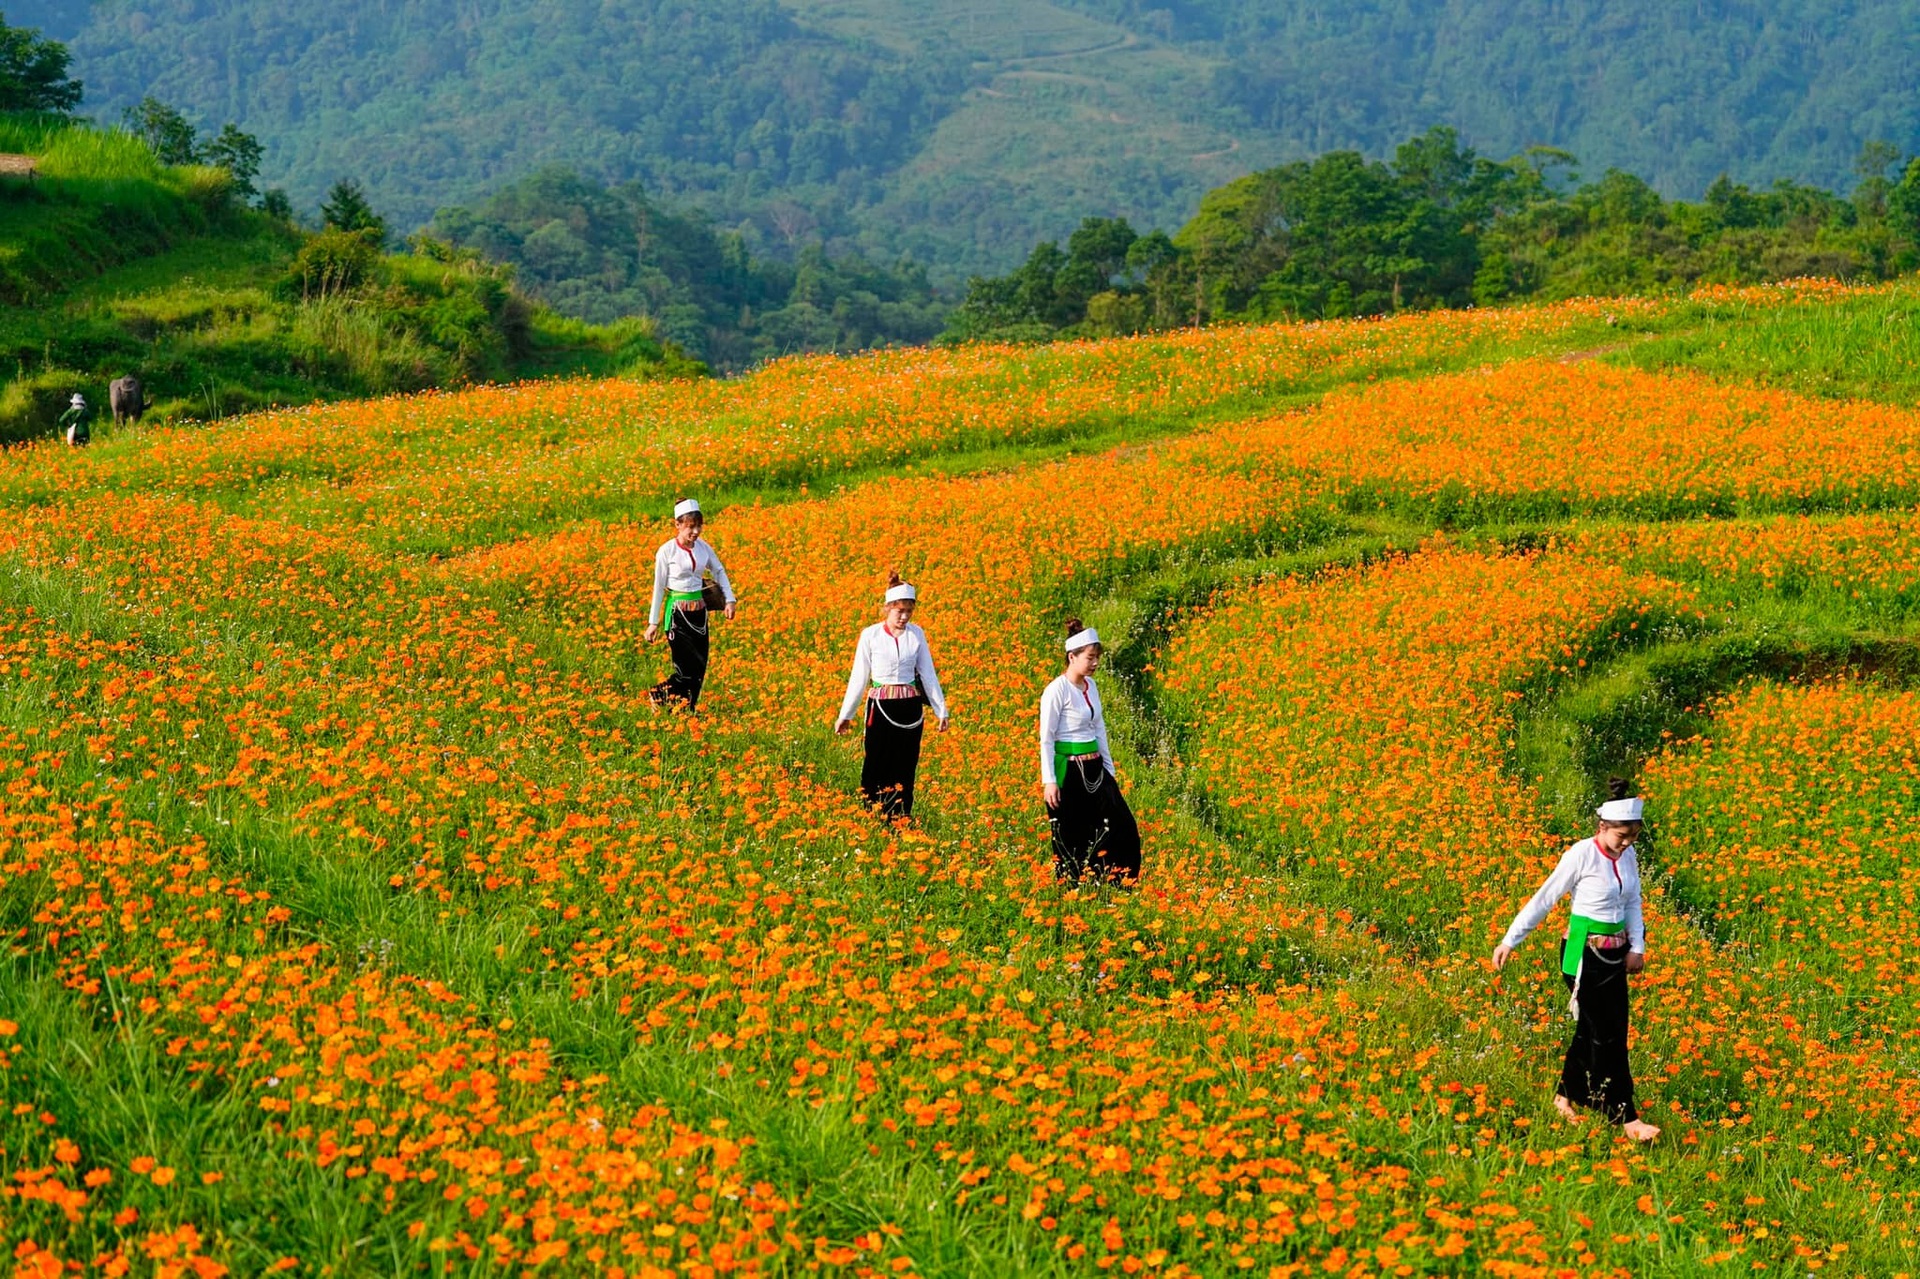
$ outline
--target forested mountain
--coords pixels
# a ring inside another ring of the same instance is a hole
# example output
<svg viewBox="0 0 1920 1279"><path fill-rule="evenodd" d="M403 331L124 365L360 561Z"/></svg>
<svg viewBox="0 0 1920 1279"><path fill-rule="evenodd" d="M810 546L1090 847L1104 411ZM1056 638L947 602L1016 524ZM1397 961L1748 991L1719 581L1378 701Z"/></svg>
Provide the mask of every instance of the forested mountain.
<svg viewBox="0 0 1920 1279"><path fill-rule="evenodd" d="M937 297L923 270L911 263L883 269L853 255L831 258L815 245L801 249L792 261L754 255L739 234L714 228L704 217L661 207L635 183L607 189L556 167L509 186L476 208L442 208L429 227L433 236L514 266L517 281L532 297L592 323L611 323L628 316L647 316L661 334L722 370L736 370L769 358L809 350L849 350L893 343L921 343L939 333L950 305Z"/></svg>
<svg viewBox="0 0 1920 1279"><path fill-rule="evenodd" d="M1065 234L1087 213L1127 217L1138 225L1180 225L1205 191L1246 172L1341 147L1381 158L1400 139L1447 120L1482 154L1505 157L1533 144L1569 148L1591 175L1613 166L1645 176L1662 195L1697 198L1720 173L1757 186L1782 178L1848 188L1861 145L1877 138L1909 153L1919 145L1920 7L1907 0L1357 0L808 0L357 0L290 6L276 0L12 0L7 16L69 41L91 108L105 118L148 93L180 106L203 127L233 119L267 144L261 176L309 209L337 178L357 177L402 230L558 162L603 185L638 181L656 198L695 197L757 252L787 253L814 242L889 263L906 250L947 278L1014 265L1027 244Z"/></svg>

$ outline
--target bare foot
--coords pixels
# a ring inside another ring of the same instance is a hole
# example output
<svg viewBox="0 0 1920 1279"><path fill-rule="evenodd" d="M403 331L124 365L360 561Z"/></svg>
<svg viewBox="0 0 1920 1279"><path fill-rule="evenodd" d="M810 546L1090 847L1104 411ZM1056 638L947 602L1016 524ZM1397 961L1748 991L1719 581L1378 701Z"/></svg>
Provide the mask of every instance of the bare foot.
<svg viewBox="0 0 1920 1279"><path fill-rule="evenodd" d="M1657 1139L1661 1131L1659 1127L1647 1123L1643 1121L1636 1120L1623 1125L1623 1133L1636 1142L1649 1143Z"/></svg>
<svg viewBox="0 0 1920 1279"><path fill-rule="evenodd" d="M1566 1097L1556 1094L1553 1100L1555 1108L1565 1121L1574 1124L1584 1123L1585 1117Z"/></svg>

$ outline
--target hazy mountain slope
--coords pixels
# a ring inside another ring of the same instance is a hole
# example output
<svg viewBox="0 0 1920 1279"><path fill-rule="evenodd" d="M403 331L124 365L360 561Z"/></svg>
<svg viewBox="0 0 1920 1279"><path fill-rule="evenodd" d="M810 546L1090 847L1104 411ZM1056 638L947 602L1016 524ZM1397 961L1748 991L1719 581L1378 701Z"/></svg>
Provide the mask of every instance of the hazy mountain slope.
<svg viewBox="0 0 1920 1279"><path fill-rule="evenodd" d="M1144 226L1184 222L1204 191L1283 154L1273 137L1248 135L1234 114L1210 104L1219 61L1056 5L1024 0L964 0L932 7L912 0L788 0L788 7L821 29L921 56L923 50L958 49L970 62L972 84L934 128L916 155L891 176L867 221L898 230L899 243L925 260L979 265L1004 262L1038 237L1063 234L1087 215L1127 216Z"/></svg>
<svg viewBox="0 0 1920 1279"><path fill-rule="evenodd" d="M1224 59L1215 101L1244 111L1253 125L1307 151L1358 145L1377 155L1411 132L1435 122L1455 123L1474 145L1497 155L1542 142L1572 149L1592 174L1612 165L1639 173L1669 195L1696 195L1720 173L1761 184L1782 177L1845 186L1862 143L1879 138L1910 152L1920 148L1920 97L1912 93L1913 68L1920 64L1920 6L1909 0L1349 0L1334 6L1307 0L1061 0L1093 16Z"/></svg>
<svg viewBox="0 0 1920 1279"><path fill-rule="evenodd" d="M1912 94L1910 67L1920 64L1920 5L1904 0L1358 0L1333 6L1313 0L778 0L342 0L294 7L266 0L13 0L8 15L70 40L94 110L106 118L146 91L181 104L204 123L236 120L268 142L267 174L309 206L334 177L358 174L400 224L416 224L442 203L471 202L551 161L609 182L637 178L659 193L699 195L727 224L747 219L767 242L846 241L881 259L906 247L951 273L1009 266L1037 237L1062 235L1089 213L1176 224L1208 187L1249 168L1342 145L1378 153L1434 122L1455 122L1468 142L1493 155L1543 143L1574 149L1590 175L1611 164L1641 172L1668 194L1696 195L1721 170L1753 183L1791 177L1845 186L1861 142L1877 138L1920 150L1920 96Z"/></svg>
<svg viewBox="0 0 1920 1279"><path fill-rule="evenodd" d="M810 188L860 201L866 181L903 163L964 86L965 62L924 46L909 60L885 49L809 30L770 0L632 0L613 6L566 0L338 0L322 5L286 5L258 0L152 0L79 6L67 0L9 5L12 21L40 24L69 40L93 110L109 114L150 92L206 120L236 118L269 145L264 180L286 184L299 202L311 203L339 175L358 175L401 225L417 224L444 202L475 199L549 161L569 162L598 177L641 178L662 189L753 195L780 188Z"/></svg>

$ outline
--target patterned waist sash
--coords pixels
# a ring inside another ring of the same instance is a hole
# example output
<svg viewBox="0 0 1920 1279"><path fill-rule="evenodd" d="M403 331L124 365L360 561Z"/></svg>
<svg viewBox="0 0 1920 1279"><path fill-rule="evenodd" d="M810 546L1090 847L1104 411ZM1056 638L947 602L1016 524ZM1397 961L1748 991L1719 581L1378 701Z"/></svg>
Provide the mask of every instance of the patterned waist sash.
<svg viewBox="0 0 1920 1279"><path fill-rule="evenodd" d="M1568 944L1563 955L1562 972L1570 977L1579 975L1582 956L1590 938L1620 938L1624 941L1625 921L1606 922L1575 914L1571 916L1568 937ZM1595 946L1603 948L1610 943L1595 941Z"/></svg>

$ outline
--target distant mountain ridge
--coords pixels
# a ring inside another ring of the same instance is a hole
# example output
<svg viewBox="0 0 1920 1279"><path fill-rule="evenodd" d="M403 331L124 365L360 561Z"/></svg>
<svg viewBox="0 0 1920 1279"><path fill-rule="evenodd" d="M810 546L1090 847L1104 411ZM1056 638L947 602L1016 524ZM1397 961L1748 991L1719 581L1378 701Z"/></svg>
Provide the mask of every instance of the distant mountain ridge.
<svg viewBox="0 0 1920 1279"><path fill-rule="evenodd" d="M336 177L358 176L399 227L422 224L441 206L475 202L549 164L699 202L763 250L822 242L888 262L906 250L945 277L1011 266L1036 239L1063 235L1089 213L1169 226L1185 221L1204 191L1249 170L1343 145L1378 155L1431 123L1450 122L1484 155L1549 144L1575 151L1589 176L1615 165L1643 175L1666 194L1697 196L1719 172L1759 185L1784 177L1845 188L1864 142L1920 150L1920 107L1909 69L1920 64L1920 5L1889 0L1696 0L1682 7L1653 0L1047 0L631 0L618 7L576 0L341 0L305 7L264 0L14 0L7 17L70 42L91 110L103 120L149 92L206 121L236 119L268 146L262 181L285 186L308 207Z"/></svg>

